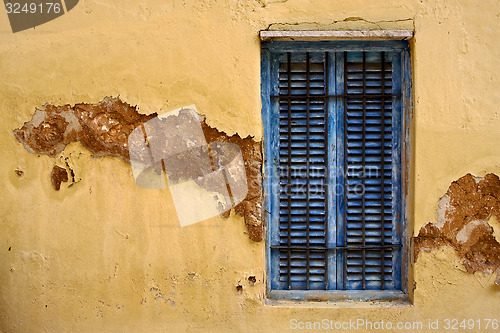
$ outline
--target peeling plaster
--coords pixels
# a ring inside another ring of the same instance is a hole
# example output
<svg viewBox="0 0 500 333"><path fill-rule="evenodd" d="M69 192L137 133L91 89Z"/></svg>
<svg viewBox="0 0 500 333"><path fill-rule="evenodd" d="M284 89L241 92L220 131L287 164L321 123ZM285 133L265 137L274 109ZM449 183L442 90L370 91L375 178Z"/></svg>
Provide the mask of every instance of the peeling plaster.
<svg viewBox="0 0 500 333"><path fill-rule="evenodd" d="M140 114L135 107L129 105L118 98L107 97L97 104L80 103L73 106L67 105L62 106L46 105L40 110L36 110L31 120L18 129L14 130L14 135L29 153L44 154L54 158L61 153L70 142L78 142L92 153L94 157L110 156L119 158L130 164L128 139L133 130L157 116L156 112L149 115ZM262 177L261 173L262 161L261 143L256 141L251 137L242 138L237 134L230 136L206 124L204 116L200 116L204 136L208 142L228 142L238 145L241 149L247 177L248 191L246 198L234 208L235 214L244 217L250 240L255 241L261 241L263 230L261 208L262 189L261 185ZM68 175L66 169L55 166L52 172L52 177L54 188L59 191L61 181L68 181ZM76 182L73 170L66 161L66 165L70 171L72 182ZM228 218L231 212L226 212L223 217ZM177 170L181 173L185 170Z"/></svg>
<svg viewBox="0 0 500 333"><path fill-rule="evenodd" d="M248 230L250 239L254 241L261 241L263 236L262 213L261 215L262 187L262 159L261 142L256 142L249 136L243 139L236 134L230 137L227 134L209 126L203 120L202 126L207 142L228 142L236 144L240 147L243 156L247 178L248 192L245 200L236 206L234 210L236 214L245 218L245 223ZM229 214L224 215L225 218L229 217Z"/></svg>
<svg viewBox="0 0 500 333"><path fill-rule="evenodd" d="M500 180L498 176L490 173L483 178L479 178L468 174L453 182L446 193L439 201L437 212L437 223L428 223L421 228L418 236L414 238L414 260L416 261L421 250L433 250L443 246L449 246L455 249L462 260L467 272L472 273L479 271L492 272L497 272L496 284L500 286L500 244L494 235L494 229L488 222L491 218L500 217Z"/></svg>
<svg viewBox="0 0 500 333"><path fill-rule="evenodd" d="M62 182L68 182L68 174L66 169L55 165L52 170L51 174L51 178L52 184L55 190L58 191Z"/></svg>

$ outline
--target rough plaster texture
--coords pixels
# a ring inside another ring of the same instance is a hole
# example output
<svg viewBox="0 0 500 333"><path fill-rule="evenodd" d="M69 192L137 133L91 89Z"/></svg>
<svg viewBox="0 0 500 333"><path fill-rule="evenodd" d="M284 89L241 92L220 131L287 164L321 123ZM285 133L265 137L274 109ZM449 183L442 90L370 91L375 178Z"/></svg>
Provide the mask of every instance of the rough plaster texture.
<svg viewBox="0 0 500 333"><path fill-rule="evenodd" d="M115 157L96 159L79 143L71 143L55 157L58 165L69 165L73 173L72 187L54 191L49 175L55 158L28 153L11 134L32 116L34 108L46 104L56 105L100 102L104 96L119 96L144 114L159 113L195 103L212 128L261 141L259 29L274 29L416 29L412 46L414 105L409 221L415 233L428 221L436 221L437 202L452 181L470 172L477 176L500 172L499 119L498 113L500 81L498 68L500 28L498 1L377 0L245 1L188 0L170 1L103 1L85 0L63 17L17 35L11 32L5 12L0 12L0 109L3 117L0 123L0 172L4 177L0 210L0 328L1 332L73 331L77 332L156 331L287 331L292 317L303 321L329 319L340 321L359 318L389 321L423 321L450 318L494 318L500 313L500 291L494 283L497 274L468 273L456 251L448 246L420 254L411 269L417 287L412 295L413 306L393 306L340 304L277 306L264 306L264 242L252 242L241 234L247 232L241 217L235 215L226 220L219 217L183 229L178 226L169 192L140 189L134 184L130 167Z"/></svg>

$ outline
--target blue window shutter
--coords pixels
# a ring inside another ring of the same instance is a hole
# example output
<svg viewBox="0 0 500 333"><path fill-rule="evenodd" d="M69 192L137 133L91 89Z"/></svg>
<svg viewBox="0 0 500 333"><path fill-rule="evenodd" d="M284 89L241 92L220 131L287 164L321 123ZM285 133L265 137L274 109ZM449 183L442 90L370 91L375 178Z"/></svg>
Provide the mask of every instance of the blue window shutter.
<svg viewBox="0 0 500 333"><path fill-rule="evenodd" d="M325 97L326 93L326 81L324 55L307 53L297 56L287 53L280 57L278 72L279 90L279 214L279 240L270 251L279 252L279 265L273 267L279 277L277 289L322 290L327 288L328 275L327 264L327 241L326 237L327 213L327 142L326 134L327 120Z"/></svg>
<svg viewBox="0 0 500 333"><path fill-rule="evenodd" d="M344 52L340 57L344 75L342 86L345 96L343 100L343 116L344 125L343 140L344 148L343 169L345 205L343 211L343 243L346 248L339 260L343 263L342 289L351 290L392 290L400 288L400 273L393 269L400 266L400 246L399 237L394 237L398 232L398 215L396 209L400 186L397 186L399 167L395 161L399 161L398 106L401 88L398 80L393 80L393 67L397 77L400 64L394 53L380 52Z"/></svg>
<svg viewBox="0 0 500 333"><path fill-rule="evenodd" d="M262 73L263 80L262 90L265 154L265 185L268 234L268 291L283 291L278 298L301 299L322 297L314 291L374 291L393 297L392 291L403 290L402 257L407 251L403 242L404 225L401 199L402 99L403 66L407 47L406 42L327 42L321 43L276 42L263 44Z"/></svg>

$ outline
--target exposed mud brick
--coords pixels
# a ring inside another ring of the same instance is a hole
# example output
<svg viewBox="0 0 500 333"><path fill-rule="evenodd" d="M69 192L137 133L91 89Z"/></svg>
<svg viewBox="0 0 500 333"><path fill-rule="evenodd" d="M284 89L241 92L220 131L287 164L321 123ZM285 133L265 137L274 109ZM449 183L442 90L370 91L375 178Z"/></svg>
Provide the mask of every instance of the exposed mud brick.
<svg viewBox="0 0 500 333"><path fill-rule="evenodd" d="M416 260L419 252L423 249L430 250L443 246L452 246L463 260L463 264L469 273L473 273L477 271L496 271L500 274L500 243L493 236L493 229L488 223L489 218L493 215L500 218L500 178L494 174L488 174L483 179L467 174L451 184L446 194L440 199L438 211L438 224L429 223L422 227L418 236L414 238L414 259Z"/></svg>
<svg viewBox="0 0 500 333"><path fill-rule="evenodd" d="M67 182L68 180L68 174L66 169L58 166L57 165L53 167L51 174L51 178L52 184L55 190L60 190L60 186L62 182Z"/></svg>

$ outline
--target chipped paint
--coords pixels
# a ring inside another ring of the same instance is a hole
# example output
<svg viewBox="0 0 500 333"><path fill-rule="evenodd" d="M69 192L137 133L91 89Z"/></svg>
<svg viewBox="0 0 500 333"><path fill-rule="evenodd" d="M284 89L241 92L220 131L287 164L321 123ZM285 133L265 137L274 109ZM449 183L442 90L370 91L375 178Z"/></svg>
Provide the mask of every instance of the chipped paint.
<svg viewBox="0 0 500 333"><path fill-rule="evenodd" d="M68 174L66 169L55 165L52 170L51 174L51 178L52 184L55 190L58 191L60 188L62 182L68 182Z"/></svg>
<svg viewBox="0 0 500 333"><path fill-rule="evenodd" d="M250 239L257 242L261 241L263 237L262 208L261 204L262 196L262 156L261 143L254 141L252 137L241 138L240 136L236 135L229 136L223 132L209 126L203 121L202 126L207 142L228 142L236 144L241 148L242 154L244 159L245 169L247 177L248 191L246 198L243 202L236 206L234 210L236 214L245 218L245 223L248 230ZM227 218L230 215L222 215Z"/></svg>

